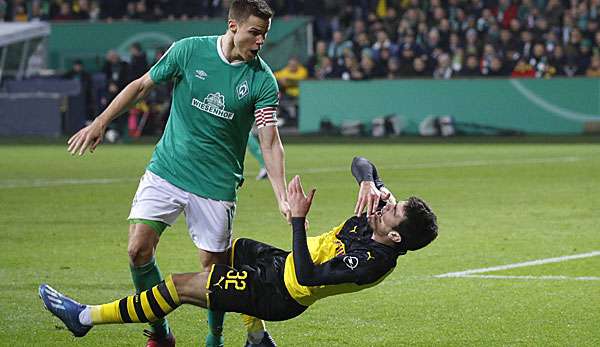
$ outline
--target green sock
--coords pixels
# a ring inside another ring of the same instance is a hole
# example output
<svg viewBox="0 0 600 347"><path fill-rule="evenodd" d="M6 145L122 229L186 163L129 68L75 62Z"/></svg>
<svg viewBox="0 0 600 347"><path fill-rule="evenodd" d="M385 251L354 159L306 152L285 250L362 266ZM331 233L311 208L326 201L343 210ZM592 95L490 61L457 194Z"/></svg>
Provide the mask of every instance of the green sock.
<svg viewBox="0 0 600 347"><path fill-rule="evenodd" d="M223 325L225 312L221 311L208 310L208 322L209 330L210 334L211 334L216 337L221 336L223 331Z"/></svg>
<svg viewBox="0 0 600 347"><path fill-rule="evenodd" d="M130 266L133 281L137 293L147 290L160 283L163 279L154 257L147 263L140 266ZM169 332L169 327L166 319L162 319L156 322L155 322L150 325L153 332L159 336L166 336Z"/></svg>
<svg viewBox="0 0 600 347"><path fill-rule="evenodd" d="M248 140L248 148L253 157L259 162L261 168L265 166L263 157L259 142L255 136L251 134L250 133Z"/></svg>

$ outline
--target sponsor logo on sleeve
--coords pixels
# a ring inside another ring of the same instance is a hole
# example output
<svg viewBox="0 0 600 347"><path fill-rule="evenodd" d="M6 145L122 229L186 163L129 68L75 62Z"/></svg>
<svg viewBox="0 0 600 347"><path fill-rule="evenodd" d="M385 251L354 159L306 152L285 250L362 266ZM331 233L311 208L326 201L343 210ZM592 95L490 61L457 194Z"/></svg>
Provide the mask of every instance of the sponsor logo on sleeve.
<svg viewBox="0 0 600 347"><path fill-rule="evenodd" d="M343 258L343 262L347 265L346 266L352 270L353 270L357 267L359 262L357 257L350 256L346 256Z"/></svg>

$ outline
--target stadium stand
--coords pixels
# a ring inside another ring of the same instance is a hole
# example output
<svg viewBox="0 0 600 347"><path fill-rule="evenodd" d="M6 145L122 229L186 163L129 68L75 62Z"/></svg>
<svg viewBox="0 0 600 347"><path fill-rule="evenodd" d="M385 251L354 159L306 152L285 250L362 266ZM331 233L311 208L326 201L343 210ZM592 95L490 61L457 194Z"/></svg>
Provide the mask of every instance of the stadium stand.
<svg viewBox="0 0 600 347"><path fill-rule="evenodd" d="M297 62L308 70L308 80L358 80L419 78L450 79L497 77L515 78L598 77L600 73L600 0L414 0L292 1L275 0L271 2L279 19L309 15L312 22L310 56ZM7 22L54 23L71 21L112 22L166 21L174 23L194 19L223 18L226 14L227 1L149 0L126 1L108 0L18 0L12 1L0 0L0 18ZM136 77L152 63L145 55L154 55L155 51L137 43L130 46L130 54L109 52L102 73L92 72L91 78L81 78L88 106L85 117L89 118L101 109L130 81ZM166 119L170 95L168 88L154 93L147 104L141 104L125 119L115 126L137 136L143 133L159 133ZM297 95L289 95L290 88L281 77L282 115L290 126L298 123ZM37 69L25 68L20 64L18 78L35 77ZM140 129L140 120L149 115L150 122Z"/></svg>
<svg viewBox="0 0 600 347"><path fill-rule="evenodd" d="M600 54L600 33L598 29L600 1L562 0L471 0L435 0L427 1L405 0L394 1L374 0L347 1L335 0L313 2L297 0L291 1L276 0L271 2L278 16L314 15L316 46L326 44L326 54L314 55L308 63L311 78L339 78L357 80L380 78L427 77L446 79L459 77L502 76L547 78L554 76L571 76L585 75L592 61L592 56ZM144 1L86 0L58 0L8 1L0 0L0 17L7 21L132 20L181 20L225 16L226 1L148 0Z"/></svg>

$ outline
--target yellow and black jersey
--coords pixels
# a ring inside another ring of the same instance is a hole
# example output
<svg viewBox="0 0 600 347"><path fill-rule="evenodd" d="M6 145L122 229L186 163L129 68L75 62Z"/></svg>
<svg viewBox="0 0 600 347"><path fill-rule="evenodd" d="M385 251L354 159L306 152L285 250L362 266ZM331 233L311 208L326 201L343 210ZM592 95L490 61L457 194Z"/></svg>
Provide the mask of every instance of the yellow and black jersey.
<svg viewBox="0 0 600 347"><path fill-rule="evenodd" d="M325 234L315 237L306 237L303 225L301 233L294 231L294 249L286 258L284 270L284 283L291 297L304 306L308 306L319 299L333 295L359 291L373 286L377 284L390 274L396 265L397 256L405 254L397 249L372 240L373 231L368 225L366 215L358 217L354 216ZM306 257L302 259L303 243L307 246ZM303 223L303 219L295 222Z"/></svg>
<svg viewBox="0 0 600 347"><path fill-rule="evenodd" d="M283 320L295 317L303 312L318 299L333 295L358 291L376 285L392 272L396 264L397 257L407 252L402 250L376 242L372 238L373 232L367 222L366 214L359 217L352 217L328 232L316 237L307 237L304 226L305 218L292 218L293 240L293 252L289 252L257 241L246 239L236 239L230 253L230 265L215 264L206 283L208 308L223 311L230 311L243 313L265 320ZM378 189L384 187L374 165L364 158L355 156L352 165L352 172L358 183L365 181L373 181ZM380 201L380 208L386 202Z"/></svg>
<svg viewBox="0 0 600 347"><path fill-rule="evenodd" d="M366 216L351 218L332 230L319 236L307 238L304 228L304 219L293 218L294 236L293 253L260 242L248 239L236 239L230 252L230 265L218 264L213 266L206 284L208 309L244 313L264 320L275 321L290 319L302 313L313 303L319 299L333 295L358 291L376 285L392 272L396 264L397 257L403 253L392 247L381 244L371 239L372 231L367 224ZM301 222L301 230L296 230L297 222ZM295 261L298 257L303 254L305 258Z"/></svg>

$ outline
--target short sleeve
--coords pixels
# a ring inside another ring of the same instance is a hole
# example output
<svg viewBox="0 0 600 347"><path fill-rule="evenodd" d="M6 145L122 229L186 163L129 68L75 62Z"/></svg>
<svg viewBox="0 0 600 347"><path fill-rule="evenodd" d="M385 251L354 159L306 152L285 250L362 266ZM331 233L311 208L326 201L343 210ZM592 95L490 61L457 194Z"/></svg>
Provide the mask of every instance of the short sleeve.
<svg viewBox="0 0 600 347"><path fill-rule="evenodd" d="M279 101L278 97L279 89L275 78L270 72L262 85L261 85L255 106L255 119L257 128L261 128L265 126L275 126L277 123L277 118L276 113Z"/></svg>
<svg viewBox="0 0 600 347"><path fill-rule="evenodd" d="M150 70L150 78L156 83L166 82L174 79L180 77L185 60L185 42L181 40L172 44L170 47L161 58Z"/></svg>
<svg viewBox="0 0 600 347"><path fill-rule="evenodd" d="M279 92L277 82L273 74L269 72L267 76L261 86L259 92L255 106L255 110L267 107L277 107L279 102L278 95Z"/></svg>

